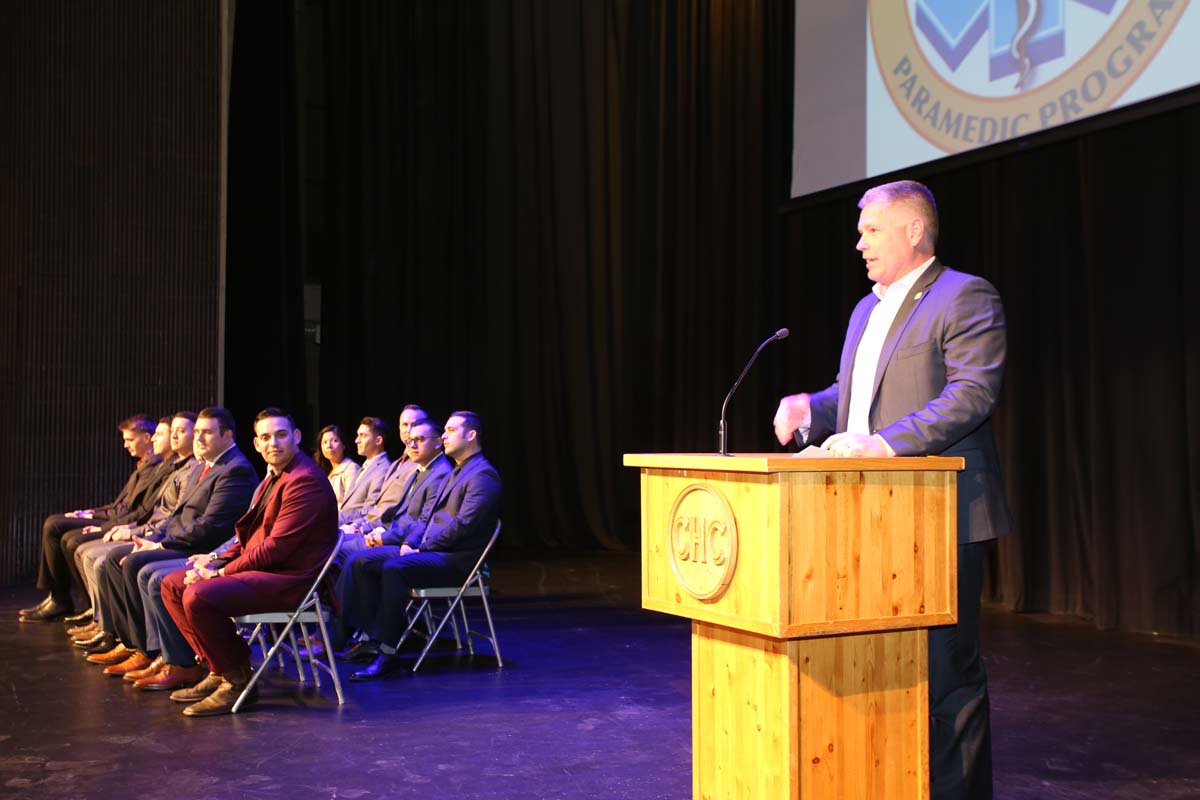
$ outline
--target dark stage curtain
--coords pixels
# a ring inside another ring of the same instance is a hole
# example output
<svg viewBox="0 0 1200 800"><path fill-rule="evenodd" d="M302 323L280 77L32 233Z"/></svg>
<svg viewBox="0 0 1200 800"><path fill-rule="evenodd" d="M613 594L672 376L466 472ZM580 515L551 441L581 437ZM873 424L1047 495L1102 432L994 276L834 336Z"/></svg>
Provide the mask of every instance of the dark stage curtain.
<svg viewBox="0 0 1200 800"><path fill-rule="evenodd" d="M403 402L420 401L439 419L458 407L474 408L491 424L484 441L506 482L505 544L622 549L638 544L637 477L619 464L621 452L713 450L720 399L757 343L783 325L793 337L767 351L730 406L731 449L773 450L770 421L780 394L829 384L850 309L868 287L855 249L858 185L786 209L791 128L792 2L538 0L339 3L297 0L290 28L295 127L278 134L296 147L296 173L283 190L298 213L300 269L321 291L318 420L352 427L366 412L394 419ZM1104 626L1195 635L1198 623L1197 324L1186 311L1197 287L1187 234L1197 218L1199 115L1195 106L965 166L920 170L941 201L943 260L994 280L1010 315L1010 371L996 421L1017 528L993 563L989 596L1011 608L1077 614ZM262 228L281 249L280 226Z"/></svg>
<svg viewBox="0 0 1200 800"><path fill-rule="evenodd" d="M775 208L785 195L790 95L790 4L554 1L485 3L431 2L306 3L297 7L301 70L306 269L322 286L319 420L351 427L367 412L394 420L403 402L418 401L441 420L457 407L478 410L489 424L485 448L506 481L505 543L622 549L638 543L637 476L619 464L624 451L713 448L720 397L757 341L777 327L784 300L765 273L780 240ZM733 443L748 447L775 391L750 381L734 406Z"/></svg>
<svg viewBox="0 0 1200 800"><path fill-rule="evenodd" d="M305 431L314 431L305 400L305 362L303 324L303 266L300 254L297 131L295 100L294 13L290 4L281 0L258 0L235 3L229 109L227 203L225 384L224 403L236 416L238 442L261 472L265 468L251 448L253 417L266 406L281 406L296 414Z"/></svg>

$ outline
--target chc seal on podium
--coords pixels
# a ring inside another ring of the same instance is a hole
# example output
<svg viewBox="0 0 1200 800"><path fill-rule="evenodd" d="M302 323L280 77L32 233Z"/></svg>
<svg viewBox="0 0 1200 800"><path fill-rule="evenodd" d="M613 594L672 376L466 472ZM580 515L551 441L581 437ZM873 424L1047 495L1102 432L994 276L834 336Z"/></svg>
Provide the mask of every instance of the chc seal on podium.
<svg viewBox="0 0 1200 800"><path fill-rule="evenodd" d="M692 484L681 491L674 502L668 520L668 531L671 567L680 585L687 593L700 600L714 600L723 594L732 579L737 559L738 545L736 524L732 510L723 496L709 485Z"/></svg>

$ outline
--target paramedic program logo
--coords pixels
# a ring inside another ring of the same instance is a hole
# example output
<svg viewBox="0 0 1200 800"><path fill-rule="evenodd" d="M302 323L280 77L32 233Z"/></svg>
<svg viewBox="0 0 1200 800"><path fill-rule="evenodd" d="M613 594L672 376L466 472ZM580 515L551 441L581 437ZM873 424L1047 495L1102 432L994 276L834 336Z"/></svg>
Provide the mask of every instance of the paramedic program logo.
<svg viewBox="0 0 1200 800"><path fill-rule="evenodd" d="M895 104L911 127L940 149L953 153L1025 135L1103 111L1115 103L1157 55L1191 0L890 0L869 0L870 32L880 77Z"/></svg>

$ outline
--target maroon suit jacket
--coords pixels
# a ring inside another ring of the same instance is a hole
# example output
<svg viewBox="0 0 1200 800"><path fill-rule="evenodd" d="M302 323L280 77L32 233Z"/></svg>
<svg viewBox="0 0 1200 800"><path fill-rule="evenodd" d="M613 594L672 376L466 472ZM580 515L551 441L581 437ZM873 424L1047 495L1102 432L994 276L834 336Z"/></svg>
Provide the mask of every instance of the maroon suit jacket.
<svg viewBox="0 0 1200 800"><path fill-rule="evenodd" d="M276 481L265 504L260 503L257 492L250 509L235 525L236 540L220 557L230 559L223 569L226 576L243 575L243 580L279 597L281 610L298 603L317 576L336 544L338 537L337 502L329 480L308 455L299 452Z"/></svg>

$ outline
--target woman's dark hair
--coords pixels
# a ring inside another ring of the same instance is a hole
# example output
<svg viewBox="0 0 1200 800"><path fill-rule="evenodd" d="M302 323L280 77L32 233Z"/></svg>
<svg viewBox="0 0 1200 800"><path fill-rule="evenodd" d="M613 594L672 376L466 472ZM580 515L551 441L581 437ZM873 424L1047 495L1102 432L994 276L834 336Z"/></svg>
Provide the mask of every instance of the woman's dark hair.
<svg viewBox="0 0 1200 800"><path fill-rule="evenodd" d="M330 424L320 429L316 438L316 446L313 455L315 461L327 476L332 472L333 464L323 455L321 445L325 433L330 432L334 433L342 444L345 452L345 439L339 426L334 424Z"/></svg>

